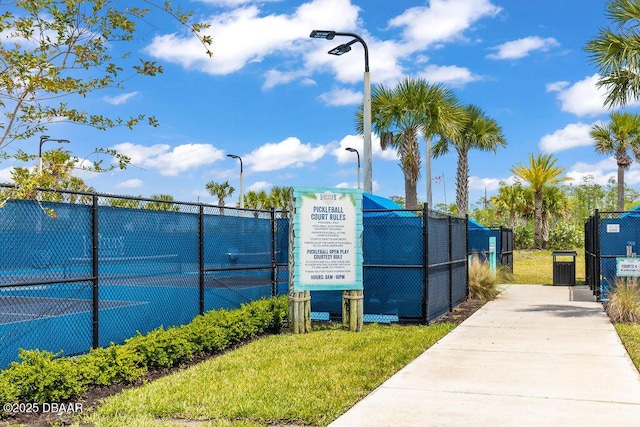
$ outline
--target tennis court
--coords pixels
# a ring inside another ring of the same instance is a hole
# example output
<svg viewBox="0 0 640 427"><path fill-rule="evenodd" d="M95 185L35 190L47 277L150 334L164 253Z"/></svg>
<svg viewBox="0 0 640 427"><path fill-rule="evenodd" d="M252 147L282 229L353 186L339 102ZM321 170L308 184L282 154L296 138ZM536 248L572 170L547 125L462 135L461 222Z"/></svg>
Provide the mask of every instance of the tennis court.
<svg viewBox="0 0 640 427"><path fill-rule="evenodd" d="M56 353L62 351L65 356L88 352L92 345L93 329L93 291L92 282L39 284L15 286L6 283L6 275L0 288L0 369L8 366L11 361L17 360L19 348L47 350ZM127 271L120 266L118 274L106 275L100 282L98 289L98 345L107 347L111 342L120 343L138 333L144 334L160 326L167 327L189 323L200 311L200 294L199 271L183 270L181 274L139 275L139 268ZM249 301L272 296L271 274L267 271L212 271L204 274L204 287L203 300L205 311L223 308L236 308ZM20 275L14 271L12 277L24 284L26 279L31 281L36 277L33 271L22 271Z"/></svg>
<svg viewBox="0 0 640 427"><path fill-rule="evenodd" d="M34 320L64 315L91 312L93 309L91 300L35 297L0 296L0 325L4 325L19 322L26 322ZM124 301L99 301L99 310L103 310L131 305L141 304L140 302Z"/></svg>

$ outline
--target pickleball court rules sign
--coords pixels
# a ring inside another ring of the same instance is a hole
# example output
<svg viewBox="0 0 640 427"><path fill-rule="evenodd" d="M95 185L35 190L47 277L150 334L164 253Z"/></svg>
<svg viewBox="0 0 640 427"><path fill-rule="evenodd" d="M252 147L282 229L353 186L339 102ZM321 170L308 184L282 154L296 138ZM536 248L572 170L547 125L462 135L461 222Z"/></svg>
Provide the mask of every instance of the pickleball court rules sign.
<svg viewBox="0 0 640 427"><path fill-rule="evenodd" d="M362 212L362 190L354 189L310 187L294 187L294 212L291 229L293 233L290 239L290 253L293 257L293 291L340 290L363 290L362 265L363 261L362 248L362 233L363 229Z"/></svg>

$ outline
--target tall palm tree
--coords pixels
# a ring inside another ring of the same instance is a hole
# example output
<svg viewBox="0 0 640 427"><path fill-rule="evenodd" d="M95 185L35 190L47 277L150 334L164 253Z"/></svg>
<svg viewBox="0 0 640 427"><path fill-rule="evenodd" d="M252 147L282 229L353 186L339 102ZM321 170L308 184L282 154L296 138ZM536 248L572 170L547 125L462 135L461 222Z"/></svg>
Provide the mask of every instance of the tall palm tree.
<svg viewBox="0 0 640 427"><path fill-rule="evenodd" d="M287 210L289 207L289 203L292 197L293 193L293 187L285 187L273 186L269 194L269 198L270 206L279 210Z"/></svg>
<svg viewBox="0 0 640 427"><path fill-rule="evenodd" d="M225 198L231 196L236 189L230 185L228 181L221 183L216 183L210 180L205 186L211 195L218 197L218 205L220 208L220 214L224 215Z"/></svg>
<svg viewBox="0 0 640 427"><path fill-rule="evenodd" d="M417 209L417 182L420 176L421 162L418 137L423 136L429 148L432 136L446 132L453 134L461 119L457 99L451 90L442 85L429 84L426 80L407 78L394 88L376 85L372 89L372 128L380 137L381 149L394 148L397 152L404 177L406 209ZM359 133L363 132L362 105L356 117L356 128Z"/></svg>
<svg viewBox="0 0 640 427"><path fill-rule="evenodd" d="M246 209L264 210L270 208L270 200L268 194L263 190L258 192L254 191L249 191L244 194L244 205ZM260 212L254 212L254 217L258 217Z"/></svg>
<svg viewBox="0 0 640 427"><path fill-rule="evenodd" d="M629 149L637 161L640 161L640 116L636 114L617 112L610 113L610 122L603 125L595 123L592 127L590 133L591 137L595 140L595 149L597 153L614 156L618 167L617 176L617 211L624 211L624 175L626 170L630 168L633 160L629 153Z"/></svg>
<svg viewBox="0 0 640 427"><path fill-rule="evenodd" d="M179 206L174 203L174 199L172 195L166 194L156 194L149 197L155 201L148 202L144 205L143 209L162 211L176 212L179 211Z"/></svg>
<svg viewBox="0 0 640 427"><path fill-rule="evenodd" d="M624 106L631 100L637 100L640 96L640 39L638 28L640 21L640 7L637 1L629 0L610 0L606 7L606 16L614 23L615 30L607 29L600 29L598 35L587 43L585 49L590 55L590 59L599 69L601 77L598 83L600 87L604 86L608 92L605 102L608 107Z"/></svg>
<svg viewBox="0 0 640 427"><path fill-rule="evenodd" d="M499 214L507 212L509 216L509 225L512 230L515 230L516 222L516 217L524 212L526 203L526 196L520 180L516 180L512 185L508 185L503 181L500 182L500 186L497 195L491 198L491 202L496 208Z"/></svg>
<svg viewBox="0 0 640 427"><path fill-rule="evenodd" d="M468 105L463 108L465 117L461 129L450 136L445 134L433 147L433 156L436 158L448 153L450 147L454 147L458 155L456 178L456 203L459 216L465 216L468 210L468 194L469 168L468 155L470 150L490 151L495 153L498 147L505 147L507 143L501 126L493 119L487 116L483 110L474 105Z"/></svg>
<svg viewBox="0 0 640 427"><path fill-rule="evenodd" d="M555 166L557 159L551 154L539 154L536 156L529 154L529 166L519 163L510 170L516 176L529 184L534 196L534 215L535 221L534 225L535 229L534 242L537 249L543 249L543 237L542 233L543 223L543 199L545 187L554 184L567 180L568 178L558 176L564 172L564 168Z"/></svg>

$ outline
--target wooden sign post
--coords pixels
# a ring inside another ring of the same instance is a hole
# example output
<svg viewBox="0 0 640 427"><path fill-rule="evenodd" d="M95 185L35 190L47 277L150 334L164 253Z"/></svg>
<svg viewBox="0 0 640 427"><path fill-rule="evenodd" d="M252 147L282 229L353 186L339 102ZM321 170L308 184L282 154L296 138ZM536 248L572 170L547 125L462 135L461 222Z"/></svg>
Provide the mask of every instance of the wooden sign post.
<svg viewBox="0 0 640 427"><path fill-rule="evenodd" d="M311 300L310 291L319 290L343 290L343 321L353 332L362 330L363 308L362 241L362 191L358 189L299 187L293 190L294 206L290 227L289 278L290 322L294 333L302 333L310 331Z"/></svg>

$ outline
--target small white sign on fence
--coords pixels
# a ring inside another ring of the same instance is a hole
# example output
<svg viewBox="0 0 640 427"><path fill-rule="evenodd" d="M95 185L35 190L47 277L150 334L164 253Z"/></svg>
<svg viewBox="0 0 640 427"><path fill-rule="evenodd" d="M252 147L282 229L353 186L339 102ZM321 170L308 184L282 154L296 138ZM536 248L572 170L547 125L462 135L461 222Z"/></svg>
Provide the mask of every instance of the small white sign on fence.
<svg viewBox="0 0 640 427"><path fill-rule="evenodd" d="M640 258L616 258L616 275L619 277L640 277Z"/></svg>
<svg viewBox="0 0 640 427"><path fill-rule="evenodd" d="M606 232L609 233L619 233L620 231L620 224L607 224L606 227Z"/></svg>

